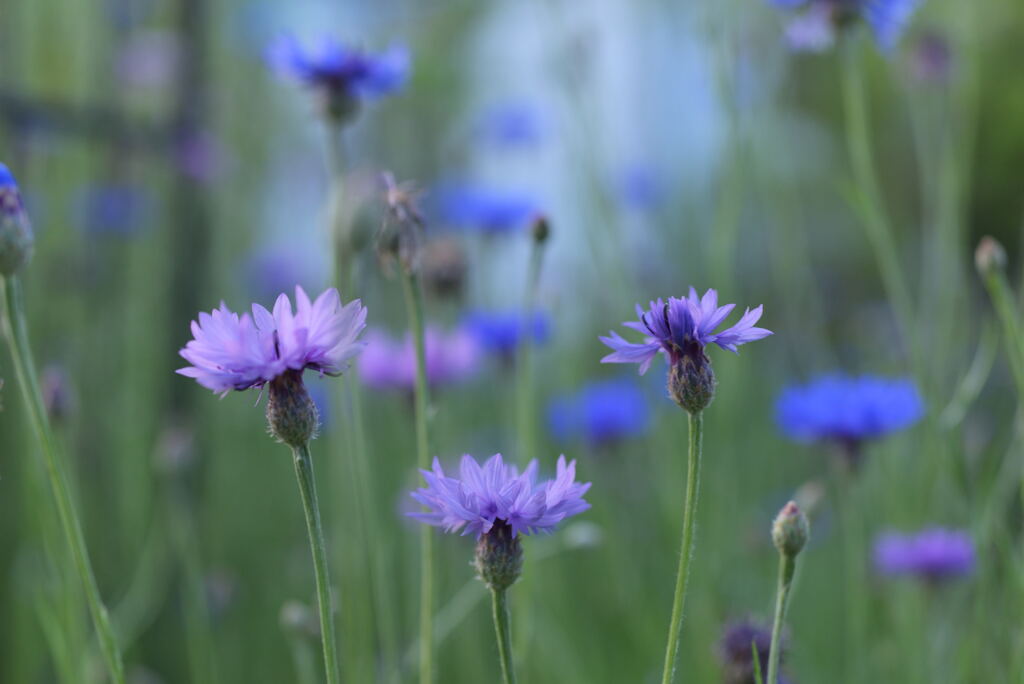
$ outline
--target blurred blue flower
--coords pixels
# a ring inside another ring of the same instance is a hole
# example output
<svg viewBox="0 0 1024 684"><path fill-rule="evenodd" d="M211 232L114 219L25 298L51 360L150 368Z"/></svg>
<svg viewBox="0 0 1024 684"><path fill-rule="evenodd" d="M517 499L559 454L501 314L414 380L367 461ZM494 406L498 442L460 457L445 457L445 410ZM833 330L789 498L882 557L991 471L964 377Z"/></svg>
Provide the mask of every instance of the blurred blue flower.
<svg viewBox="0 0 1024 684"><path fill-rule="evenodd" d="M141 186L129 183L117 182L112 184L94 186L82 190L77 199L76 215L81 219L83 228L92 235L107 235L121 237L130 237L138 234L143 228L152 208L151 198Z"/></svg>
<svg viewBox="0 0 1024 684"><path fill-rule="evenodd" d="M648 429L650 422L650 406L643 392L630 377L590 382L574 394L557 398L548 405L548 424L553 435L562 442L581 439L592 445L602 445L641 435Z"/></svg>
<svg viewBox="0 0 1024 684"><path fill-rule="evenodd" d="M828 440L855 444L865 439L878 437L912 425L923 415L924 406L915 384L907 378L891 379L868 375L853 377L840 374L823 375L804 386L793 386L784 390L777 401L777 421L783 431L792 438L801 441Z"/></svg>
<svg viewBox="0 0 1024 684"><path fill-rule="evenodd" d="M974 570L976 560L973 542L968 532L937 527L931 527L912 534L889 532L879 535L874 546L874 563L877 570L884 575L912 575L931 581L935 581L968 575Z"/></svg>
<svg viewBox="0 0 1024 684"><path fill-rule="evenodd" d="M479 186L464 185L444 188L438 192L438 207L444 221L453 226L469 229L474 229L489 234L494 234L510 232L525 227L540 211L540 203L531 195L519 192L498 190Z"/></svg>
<svg viewBox="0 0 1024 684"><path fill-rule="evenodd" d="M409 76L410 60L408 50L401 46L395 46L378 55L371 55L344 45L328 37L322 38L315 46L303 46L295 38L285 36L274 41L266 52L266 62L275 72L316 89L326 96L325 106L328 114L340 120L351 117L361 100L377 98L393 93L403 86Z"/></svg>
<svg viewBox="0 0 1024 684"><path fill-rule="evenodd" d="M633 163L624 166L619 170L614 179L614 188L615 194L624 208L635 211L643 211L649 209L659 203L663 195L663 187L657 174L650 166L637 163Z"/></svg>
<svg viewBox="0 0 1024 684"><path fill-rule="evenodd" d="M477 339L481 347L485 350L506 358L512 357L518 348L524 335L529 335L535 343L544 342L549 336L549 319L544 313L537 311L528 317L517 311L489 311L477 310L470 312L463 317L463 324Z"/></svg>
<svg viewBox="0 0 1024 684"><path fill-rule="evenodd" d="M798 11L786 29L787 41L794 50L801 51L822 52L834 46L837 31L852 20L859 18L864 20L871 30L881 51L889 52L896 46L916 8L921 4L922 0L767 0L771 4L779 8Z"/></svg>
<svg viewBox="0 0 1024 684"><path fill-rule="evenodd" d="M365 335L366 347L361 356L358 371L363 383L374 389L414 391L416 382L417 359L412 336L408 334L400 341L379 330L372 329ZM425 330L425 355L427 381L434 388L467 380L475 374L480 364L480 349L476 338L462 327L446 332L428 325Z"/></svg>
<svg viewBox="0 0 1024 684"><path fill-rule="evenodd" d="M539 108L528 101L509 101L495 105L484 112L477 126L478 133L485 141L508 147L537 145L543 140L547 132L546 122Z"/></svg>

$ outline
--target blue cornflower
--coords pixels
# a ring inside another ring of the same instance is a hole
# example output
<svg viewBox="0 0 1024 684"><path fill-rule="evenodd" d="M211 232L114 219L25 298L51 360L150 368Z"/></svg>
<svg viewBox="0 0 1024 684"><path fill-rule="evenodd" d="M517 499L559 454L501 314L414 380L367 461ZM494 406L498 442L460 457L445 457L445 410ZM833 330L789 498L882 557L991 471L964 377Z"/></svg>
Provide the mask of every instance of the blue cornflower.
<svg viewBox="0 0 1024 684"><path fill-rule="evenodd" d="M538 311L527 317L522 312L508 311L486 311L478 310L468 313L463 319L463 324L477 339L482 348L506 359L512 358L526 335L536 344L545 341L549 334L549 320L545 314Z"/></svg>
<svg viewBox="0 0 1024 684"><path fill-rule="evenodd" d="M494 189L481 186L465 185L445 188L438 193L439 209L444 221L452 226L470 229L475 229L488 234L506 233L523 228L541 213L540 204L532 195L521 192Z"/></svg>
<svg viewBox="0 0 1024 684"><path fill-rule="evenodd" d="M647 312L637 305L638 322L625 322L625 326L648 335L644 343L629 343L613 330L608 337L598 338L615 351L601 359L602 363L640 363L639 372L644 374L659 351L668 357L670 368L668 383L670 395L678 404L691 413L699 412L708 405L713 397L715 380L705 348L709 344L713 343L728 351L737 352L737 346L772 335L771 331L753 326L762 316L762 306L747 310L736 324L720 332L715 332L736 305L730 304L719 307L717 291L710 289L700 298L691 286L688 297L682 298L670 297L667 303L660 299L650 302Z"/></svg>
<svg viewBox="0 0 1024 684"><path fill-rule="evenodd" d="M538 463L533 459L522 473L513 465L506 465L500 454L495 454L481 466L471 455L464 455L460 463L459 477L448 477L435 457L432 471L421 470L428 486L411 493L414 499L431 510L408 515L451 532L481 536L488 533L497 525L508 525L513 537L553 531L562 520L587 510L590 506L583 498L591 484L575 482L575 460L567 464L564 455L558 458L556 479L537 482Z"/></svg>
<svg viewBox="0 0 1024 684"><path fill-rule="evenodd" d="M343 119L352 116L361 100L378 98L392 93L402 87L408 78L410 63L408 49L397 45L378 55L371 55L344 45L333 39L324 37L316 46L304 46L292 37L282 37L272 43L265 56L271 68L282 75L314 88L326 97L327 112L333 117Z"/></svg>
<svg viewBox="0 0 1024 684"><path fill-rule="evenodd" d="M889 532L879 535L874 545L874 563L877 570L884 575L912 575L931 581L935 581L968 575L974 570L976 559L973 541L967 532L936 527L931 527L912 534Z"/></svg>
<svg viewBox="0 0 1024 684"><path fill-rule="evenodd" d="M777 401L777 421L784 432L794 439L802 441L832 440L844 445L855 446L865 439L875 438L909 426L916 422L923 414L923 403L913 382L905 378L891 379L868 375L855 377L838 374L823 375L804 386L795 386L785 389Z"/></svg>
<svg viewBox="0 0 1024 684"><path fill-rule="evenodd" d="M559 440L566 441L579 438L594 446L612 443L641 434L647 430L650 422L650 406L643 392L633 380L625 377L588 383L574 394L555 399L549 405L548 420L551 431Z"/></svg>
<svg viewBox="0 0 1024 684"><path fill-rule="evenodd" d="M614 179L614 191L622 206L626 209L634 211L643 211L651 208L660 202L663 196L663 187L659 177L652 167L637 163L633 163L620 168Z"/></svg>
<svg viewBox="0 0 1024 684"><path fill-rule="evenodd" d="M821 52L830 49L835 43L837 31L842 27L858 19L865 21L870 28L879 47L884 51L891 51L896 45L912 15L922 0L767 0L771 4L782 9L793 9L799 11L786 28L787 40L794 50L801 51Z"/></svg>

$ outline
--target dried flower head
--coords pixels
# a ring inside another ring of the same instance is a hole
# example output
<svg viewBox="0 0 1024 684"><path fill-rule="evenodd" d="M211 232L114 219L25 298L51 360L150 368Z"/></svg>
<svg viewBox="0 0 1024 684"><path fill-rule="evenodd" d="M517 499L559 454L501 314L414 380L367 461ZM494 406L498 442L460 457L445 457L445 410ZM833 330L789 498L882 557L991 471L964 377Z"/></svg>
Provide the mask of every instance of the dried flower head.
<svg viewBox="0 0 1024 684"><path fill-rule="evenodd" d="M412 181L398 183L391 172L385 172L380 175L384 190L385 213L377 237L377 252L383 266L387 269L396 261L405 272L414 273L419 271L420 254L423 240L424 219L418 203L422 193Z"/></svg>

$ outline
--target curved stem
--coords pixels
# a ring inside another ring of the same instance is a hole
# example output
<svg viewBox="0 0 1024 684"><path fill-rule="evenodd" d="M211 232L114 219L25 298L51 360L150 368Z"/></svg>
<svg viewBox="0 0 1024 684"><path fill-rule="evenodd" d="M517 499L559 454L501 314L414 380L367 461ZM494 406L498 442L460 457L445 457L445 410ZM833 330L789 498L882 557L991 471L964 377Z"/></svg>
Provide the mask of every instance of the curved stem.
<svg viewBox="0 0 1024 684"><path fill-rule="evenodd" d="M423 470L429 469L429 441L428 424L429 392L426 370L426 359L422 292L416 273L402 269L402 281L407 307L410 327L415 345L416 359L415 417L417 448L417 466ZM433 537L430 526L421 526L421 562L420 617L419 625L420 639L419 680L421 684L428 684L432 681L433 665Z"/></svg>
<svg viewBox="0 0 1024 684"><path fill-rule="evenodd" d="M898 251L891 223L885 209L873 156L859 42L851 38L842 53L842 95L845 123L846 142L854 176L859 210L880 271L886 292L895 310L898 329L902 331L908 349L914 349L913 340L908 336L912 333L913 311L910 293L898 260Z"/></svg>
<svg viewBox="0 0 1024 684"><path fill-rule="evenodd" d="M683 611L692 555L696 508L699 492L699 482L702 452L702 412L689 414L689 442L687 483L680 557L664 664L662 684L671 684L674 675L679 645L679 637L683 619Z"/></svg>
<svg viewBox="0 0 1024 684"><path fill-rule="evenodd" d="M780 554L780 564L775 611L769 655L767 680L764 684L777 684L781 647L781 633L795 570L795 557Z"/></svg>
<svg viewBox="0 0 1024 684"><path fill-rule="evenodd" d="M15 275L0 279L0 286L6 306L3 326L14 363L16 376L44 457L45 467L57 508L60 522L70 549L75 567L84 587L89 609L107 667L115 684L123 684L125 680L122 656L105 606L102 601L88 553L87 546L64 473L56 452L56 443L45 409L31 352L21 297L20 283Z"/></svg>
<svg viewBox="0 0 1024 684"><path fill-rule="evenodd" d="M294 463L305 515L314 566L326 680L328 684L339 684L338 659L336 650L328 567L324 538L316 492L312 460L308 445L293 449Z"/></svg>
<svg viewBox="0 0 1024 684"><path fill-rule="evenodd" d="M516 684L516 679L512 654L511 640L510 617L507 599L507 590L492 589L492 611L504 684Z"/></svg>

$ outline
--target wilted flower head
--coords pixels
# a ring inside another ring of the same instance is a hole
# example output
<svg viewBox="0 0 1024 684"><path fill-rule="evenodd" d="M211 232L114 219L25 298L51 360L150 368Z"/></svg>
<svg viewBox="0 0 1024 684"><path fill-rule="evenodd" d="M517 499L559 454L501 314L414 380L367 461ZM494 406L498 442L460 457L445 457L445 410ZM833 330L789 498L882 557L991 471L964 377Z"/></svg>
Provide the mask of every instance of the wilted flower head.
<svg viewBox="0 0 1024 684"><path fill-rule="evenodd" d="M391 389L413 391L416 383L416 356L414 343L410 334L398 342L379 330L370 330L366 336L366 347L359 365L359 374L364 384L377 389ZM432 327L426 327L425 337L426 374L429 385L438 386L458 382L469 378L478 370L480 359L480 348L474 337L462 328L446 333Z"/></svg>
<svg viewBox="0 0 1024 684"><path fill-rule="evenodd" d="M0 276L13 275L29 262L33 251L34 238L30 223L14 176L4 164L0 163Z"/></svg>
<svg viewBox="0 0 1024 684"><path fill-rule="evenodd" d="M278 73L316 89L327 98L328 114L341 120L352 115L361 100L377 98L397 91L407 81L410 65L409 53L404 47L396 46L378 55L371 55L344 45L334 39L325 37L313 46L304 46L292 37L280 37L269 47L266 57L268 64Z"/></svg>
<svg viewBox="0 0 1024 684"><path fill-rule="evenodd" d="M463 455L457 477L447 477L438 459L434 460L432 471L421 471L428 486L413 492L412 497L431 510L410 515L429 524L444 528L448 532L458 532L480 536L489 532L496 524L505 523L511 530L512 536L551 532L564 519L587 510L591 506L582 498L591 484L575 482L575 461L566 463L564 455L558 458L556 478L537 482L538 463L533 459L522 473L513 465L505 464L500 454L495 454L481 466L471 455Z"/></svg>
<svg viewBox="0 0 1024 684"><path fill-rule="evenodd" d="M793 49L799 51L821 52L829 49L834 45L838 31L858 20L863 20L870 28L879 47L884 51L890 51L895 47L915 10L922 0L767 0L774 6L785 9L794 9L798 12L788 25L786 33L788 42Z"/></svg>
<svg viewBox="0 0 1024 684"><path fill-rule="evenodd" d="M223 395L232 390L243 390L269 382L289 371L301 371L308 368L327 375L339 374L347 368L349 360L359 353L365 344L356 340L365 326L366 311L358 299L342 306L337 289L329 288L312 303L301 287L295 286L296 307L294 311L286 294L280 294L271 312L258 304L252 304L252 315L232 313L225 305L209 313L201 312L192 325L193 338L179 353L191 365L176 371Z"/></svg>
<svg viewBox="0 0 1024 684"><path fill-rule="evenodd" d="M572 395L556 399L549 405L548 420L551 431L559 439L564 441L579 438L594 446L612 443L642 434L648 428L650 421L650 407L644 394L634 381L627 377L589 383Z"/></svg>
<svg viewBox="0 0 1024 684"><path fill-rule="evenodd" d="M832 440L842 444L856 444L866 439L876 438L911 425L923 415L923 403L913 382L906 378L889 379L870 375L855 377L838 374L823 375L804 386L792 386L783 391L776 405L777 420L783 431L792 438L801 441Z"/></svg>
<svg viewBox="0 0 1024 684"><path fill-rule="evenodd" d="M525 337L536 343L542 342L547 339L549 332L549 320L541 311L534 312L532 316L526 316L520 311L489 311L477 310L469 313L463 318L464 325L476 338L483 349L507 359L514 355Z"/></svg>
<svg viewBox="0 0 1024 684"><path fill-rule="evenodd" d="M894 532L882 533L876 540L874 548L874 563L877 570L884 575L912 575L931 581L937 581L967 575L973 571L976 561L973 541L967 532L932 526L917 533L906 534Z"/></svg>
<svg viewBox="0 0 1024 684"><path fill-rule="evenodd" d="M466 185L443 188L438 194L439 210L444 221L450 225L461 228L476 230L489 234L507 233L524 228L540 211L540 204L533 196L526 193L496 189L479 186Z"/></svg>
<svg viewBox="0 0 1024 684"><path fill-rule="evenodd" d="M761 318L762 308L748 309L736 324L720 332L715 332L736 305L730 304L718 307L717 291L710 289L701 298L692 286L687 298L670 297L667 303L662 300L651 301L646 312L637 304L638 322L625 322L625 326L648 335L643 343L629 343L613 330L608 337L598 338L615 351L601 359L602 363L640 363L639 373L644 374L659 351L665 353L670 363L669 393L678 404L691 413L699 411L706 407L713 397L715 381L705 350L706 345L713 343L728 351L737 352L738 346L771 335L771 331L753 326Z"/></svg>
<svg viewBox="0 0 1024 684"><path fill-rule="evenodd" d="M378 255L385 267L390 267L391 261L396 261L405 272L417 272L419 268L419 259L423 237L424 219L419 206L419 198L422 193L412 181L397 182L391 172L383 172L380 177L383 188L385 212L377 237L377 249Z"/></svg>
<svg viewBox="0 0 1024 684"><path fill-rule="evenodd" d="M749 619L745 619L727 624L719 644L719 653L723 666L723 681L727 684L756 684L753 652L757 653L762 680L767 674L769 656L771 641L771 632L769 628ZM780 674L777 684L788 684L789 680Z"/></svg>

